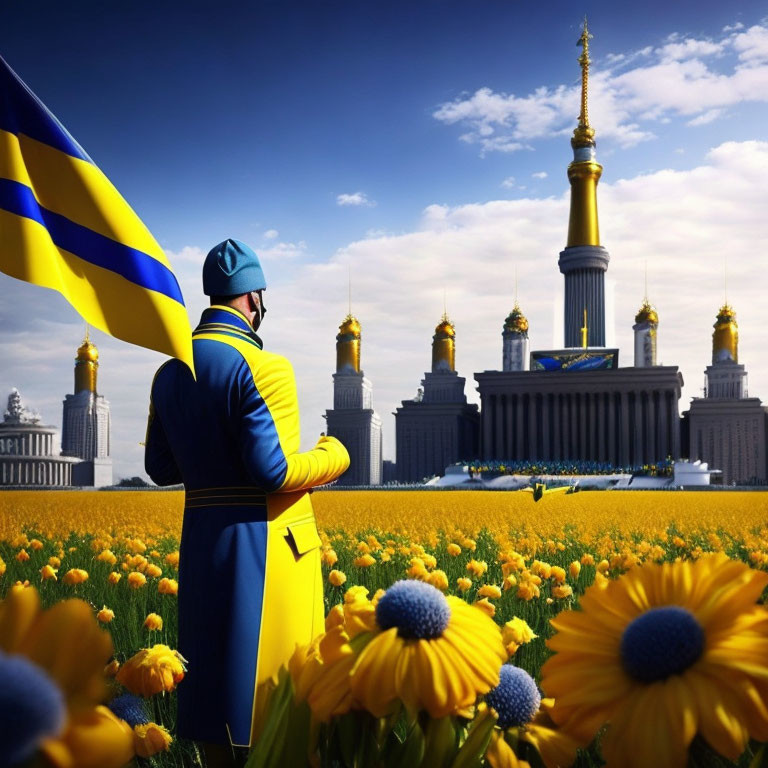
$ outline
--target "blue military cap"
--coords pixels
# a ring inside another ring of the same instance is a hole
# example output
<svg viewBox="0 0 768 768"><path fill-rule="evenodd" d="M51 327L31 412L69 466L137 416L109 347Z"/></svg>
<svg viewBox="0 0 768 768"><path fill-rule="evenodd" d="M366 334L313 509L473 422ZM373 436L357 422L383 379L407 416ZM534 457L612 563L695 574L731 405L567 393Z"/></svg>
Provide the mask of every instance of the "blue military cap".
<svg viewBox="0 0 768 768"><path fill-rule="evenodd" d="M227 239L210 250L206 257L203 267L203 292L209 296L232 296L265 289L266 283L263 271L257 254L245 244L235 239Z"/></svg>

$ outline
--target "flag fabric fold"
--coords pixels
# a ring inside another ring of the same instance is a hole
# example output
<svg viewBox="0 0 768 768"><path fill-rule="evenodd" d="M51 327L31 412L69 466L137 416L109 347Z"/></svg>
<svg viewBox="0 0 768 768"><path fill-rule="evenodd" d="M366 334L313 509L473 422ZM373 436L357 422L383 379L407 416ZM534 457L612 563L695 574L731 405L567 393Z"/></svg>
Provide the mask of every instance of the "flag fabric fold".
<svg viewBox="0 0 768 768"><path fill-rule="evenodd" d="M59 291L88 323L117 338L179 358L193 370L191 331L179 284L163 251L150 232L95 163L55 117L0 57L0 271L15 278Z"/></svg>

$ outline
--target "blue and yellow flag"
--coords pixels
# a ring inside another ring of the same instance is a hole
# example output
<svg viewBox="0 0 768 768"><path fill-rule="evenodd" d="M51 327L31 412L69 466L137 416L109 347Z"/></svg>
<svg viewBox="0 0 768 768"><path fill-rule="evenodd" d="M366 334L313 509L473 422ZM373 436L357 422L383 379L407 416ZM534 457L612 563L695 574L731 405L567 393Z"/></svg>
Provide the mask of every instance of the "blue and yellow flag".
<svg viewBox="0 0 768 768"><path fill-rule="evenodd" d="M190 324L180 288L168 261L153 236L103 173L55 117L0 57L0 271L13 277L60 292L88 323L120 339L179 358L193 368Z"/></svg>

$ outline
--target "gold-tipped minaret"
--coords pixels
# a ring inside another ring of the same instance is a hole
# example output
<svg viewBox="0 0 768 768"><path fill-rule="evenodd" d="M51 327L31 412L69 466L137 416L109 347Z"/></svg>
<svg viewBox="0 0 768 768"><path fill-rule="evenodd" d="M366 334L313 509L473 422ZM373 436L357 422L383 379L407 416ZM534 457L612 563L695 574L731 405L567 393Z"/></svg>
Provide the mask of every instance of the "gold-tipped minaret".
<svg viewBox="0 0 768 768"><path fill-rule="evenodd" d="M648 323L652 326L658 326L659 320L656 309L652 306L647 297L645 297L642 304L635 317L635 324Z"/></svg>
<svg viewBox="0 0 768 768"><path fill-rule="evenodd" d="M432 372L447 371L455 371L455 327L449 318L446 312L444 312L440 321L436 327L432 345Z"/></svg>
<svg viewBox="0 0 768 768"><path fill-rule="evenodd" d="M588 30L586 16L582 32L577 44L582 46L582 53L578 59L582 72L581 95L581 106L577 127L571 140L571 144L574 151L574 161L568 166L568 176L571 186L571 202L567 246L600 245L596 191L598 182L602 173L602 167L595 159L595 129L589 124L588 107L588 82L590 61L589 56L589 41L592 36Z"/></svg>
<svg viewBox="0 0 768 768"><path fill-rule="evenodd" d="M729 359L738 364L738 328L735 311L726 301L719 310L714 326L712 360L713 364Z"/></svg>
<svg viewBox="0 0 768 768"><path fill-rule="evenodd" d="M336 373L360 372L361 327L359 322L350 312L339 327L339 332L336 337L337 362Z"/></svg>
<svg viewBox="0 0 768 768"><path fill-rule="evenodd" d="M77 351L75 363L75 394L84 390L96 393L97 389L97 375L99 354L96 346L90 340L87 326L83 342Z"/></svg>

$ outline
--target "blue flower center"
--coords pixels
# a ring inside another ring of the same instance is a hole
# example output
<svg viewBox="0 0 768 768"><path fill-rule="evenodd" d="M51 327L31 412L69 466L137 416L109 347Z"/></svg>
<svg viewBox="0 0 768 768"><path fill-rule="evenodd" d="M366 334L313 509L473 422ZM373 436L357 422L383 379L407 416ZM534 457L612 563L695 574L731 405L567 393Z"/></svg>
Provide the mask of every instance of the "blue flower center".
<svg viewBox="0 0 768 768"><path fill-rule="evenodd" d="M0 651L0 751L0 765L14 765L25 761L33 755L44 738L56 735L64 725L66 711L62 692L44 670L25 657L13 654L7 655Z"/></svg>
<svg viewBox="0 0 768 768"><path fill-rule="evenodd" d="M114 698L107 705L110 710L118 717L125 721L132 727L150 722L147 715L141 698L132 694L128 693Z"/></svg>
<svg viewBox="0 0 768 768"><path fill-rule="evenodd" d="M498 686L485 695L485 702L498 713L498 726L503 729L515 726L521 726L531 721L538 711L541 701L541 695L534 680L526 671L510 664L504 664L500 670L500 681Z"/></svg>
<svg viewBox="0 0 768 768"><path fill-rule="evenodd" d="M704 649L705 639L704 630L691 612L679 606L670 605L651 609L639 616L627 625L621 638L620 653L623 666L628 675L641 682L649 683L665 679L674 674L681 674L698 660Z"/></svg>
<svg viewBox="0 0 768 768"><path fill-rule="evenodd" d="M376 621L383 630L398 627L398 636L408 639L433 639L441 636L448 624L450 617L450 608L443 593L435 587L425 582L414 580L401 580L393 584L379 600L376 606Z"/></svg>

